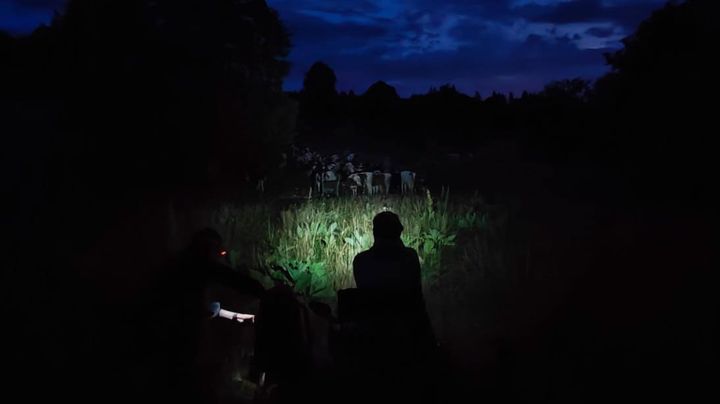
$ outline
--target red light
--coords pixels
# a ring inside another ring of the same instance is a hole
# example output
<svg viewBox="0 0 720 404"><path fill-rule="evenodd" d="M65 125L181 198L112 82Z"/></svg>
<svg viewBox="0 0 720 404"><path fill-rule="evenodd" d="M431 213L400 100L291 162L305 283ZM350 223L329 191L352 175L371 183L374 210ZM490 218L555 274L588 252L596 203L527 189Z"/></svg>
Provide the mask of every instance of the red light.
<svg viewBox="0 0 720 404"><path fill-rule="evenodd" d="M225 256L227 255L227 251L226 250L222 250L220 253L221 256Z"/></svg>

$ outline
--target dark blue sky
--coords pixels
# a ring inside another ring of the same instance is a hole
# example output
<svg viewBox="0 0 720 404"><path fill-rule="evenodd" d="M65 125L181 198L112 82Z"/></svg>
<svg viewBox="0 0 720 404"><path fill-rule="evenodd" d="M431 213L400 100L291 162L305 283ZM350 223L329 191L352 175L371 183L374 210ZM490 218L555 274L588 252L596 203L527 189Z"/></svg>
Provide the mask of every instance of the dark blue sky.
<svg viewBox="0 0 720 404"><path fill-rule="evenodd" d="M383 80L395 86L402 96L426 92L429 87L452 82L461 90L471 94L478 91L485 96L494 90L505 92L540 89L549 80L578 77L595 78L607 71L602 54L618 48L620 39L632 32L639 23L666 0L342 0L267 0L276 9L292 33L294 46L290 57L293 67L285 86L288 90L301 88L304 73L315 60L323 60L334 69L338 78L338 89L363 93L374 81ZM65 0L0 0L0 28L16 33L27 32L40 23L49 21L54 9L61 9Z"/></svg>

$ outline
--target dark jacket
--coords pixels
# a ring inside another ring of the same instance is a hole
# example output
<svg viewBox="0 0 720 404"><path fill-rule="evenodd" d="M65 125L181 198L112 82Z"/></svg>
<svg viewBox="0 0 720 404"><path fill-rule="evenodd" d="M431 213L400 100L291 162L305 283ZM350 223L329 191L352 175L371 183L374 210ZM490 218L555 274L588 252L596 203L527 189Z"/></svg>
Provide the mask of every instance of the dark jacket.
<svg viewBox="0 0 720 404"><path fill-rule="evenodd" d="M371 338L378 344L372 349L387 356L389 351L400 360L417 357L432 350L435 345L434 335L426 309L422 291L421 270L418 256L415 250L404 246L400 239L392 240L376 239L374 246L356 256L353 263L353 269L357 290L339 294L341 315L345 312L373 329Z"/></svg>
<svg viewBox="0 0 720 404"><path fill-rule="evenodd" d="M422 295L421 270L418 256L414 249L405 247L400 239L389 241L378 239L372 248L357 255L353 262L353 271L357 288L367 290L386 291L390 293L397 293Z"/></svg>

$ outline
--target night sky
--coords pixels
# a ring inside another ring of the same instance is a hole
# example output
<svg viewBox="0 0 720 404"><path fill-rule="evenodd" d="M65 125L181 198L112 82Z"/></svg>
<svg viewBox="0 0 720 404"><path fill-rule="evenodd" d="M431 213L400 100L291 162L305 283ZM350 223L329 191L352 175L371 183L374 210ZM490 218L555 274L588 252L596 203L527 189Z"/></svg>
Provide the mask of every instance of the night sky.
<svg viewBox="0 0 720 404"><path fill-rule="evenodd" d="M305 72L314 61L323 60L334 69L338 78L338 89L363 93L374 81L383 80L396 87L401 96L425 92L431 87L451 83L470 95L478 91L485 96L494 90L502 92L540 89L548 81L573 77L595 78L607 71L602 54L618 48L622 38L632 32L639 23L666 0L327 0L269 0L293 34L292 70L284 85L289 90L300 89ZM38 24L49 21L54 9L61 9L65 0L0 0L0 28L15 33L28 33Z"/></svg>

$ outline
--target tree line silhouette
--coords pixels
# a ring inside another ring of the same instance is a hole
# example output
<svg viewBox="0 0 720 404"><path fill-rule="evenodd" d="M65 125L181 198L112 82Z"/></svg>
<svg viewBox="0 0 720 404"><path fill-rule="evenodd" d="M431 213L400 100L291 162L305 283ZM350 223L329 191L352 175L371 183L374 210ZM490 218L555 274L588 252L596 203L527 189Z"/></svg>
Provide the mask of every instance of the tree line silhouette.
<svg viewBox="0 0 720 404"><path fill-rule="evenodd" d="M400 98L393 86L378 80L361 95L335 90L336 77L330 66L322 62L315 63L307 72L302 90L290 95L299 102L298 135L302 139L341 143L348 134L371 140L395 141L403 147L432 151L439 145L449 149L462 149L504 139L518 141L532 157L554 164L578 164L593 165L627 181L628 186L647 190L674 189L673 194L685 197L708 191L706 173L711 172L713 131L712 100L717 79L717 60L712 53L712 40L717 34L717 25L711 21L717 14L717 3L703 0L692 0L681 3L670 2L647 18L634 33L623 40L623 49L604 55L611 71L595 81L575 78L550 82L539 92L524 92L520 95L496 93L483 97L477 93L472 96L460 92L450 83L431 89L426 93Z"/></svg>
<svg viewBox="0 0 720 404"><path fill-rule="evenodd" d="M89 184L90 188L159 186L178 187L260 174L277 165L281 154L295 139L341 143L353 138L390 140L409 149L432 150L437 146L464 148L499 139L518 140L536 155L558 163L574 158L636 173L643 180L675 178L705 170L712 133L704 128L712 122L711 104L705 101L716 81L717 61L710 50L717 28L712 19L717 7L712 1L698 0L668 4L655 12L624 40L624 48L605 57L612 71L594 82L578 78L552 82L536 93L467 95L448 84L402 99L391 85L379 80L360 95L338 92L333 68L319 61L308 70L302 91L283 94L282 81L289 68L290 35L274 11L263 1L99 1L71 0L65 11L27 36L0 35L2 102L6 131L19 152L8 153L13 161L25 155L44 161L55 175L71 182Z"/></svg>
<svg viewBox="0 0 720 404"><path fill-rule="evenodd" d="M374 82L361 96L351 92L338 92L335 88L335 72L324 62L316 62L307 72L302 91L290 93L299 102L298 135L301 139L342 143L347 132L372 140L383 139L397 140L407 147L419 150L432 149L436 141L449 148L459 148L472 146L503 138L515 138L528 131L538 132L551 137L550 131L574 130L580 126L592 91L590 81L578 78L551 82L541 91L536 93L524 92L519 96L494 92L484 99L478 92L473 97L463 93L450 83L430 88L427 93L413 95L408 98L401 98L394 87L383 81Z"/></svg>

